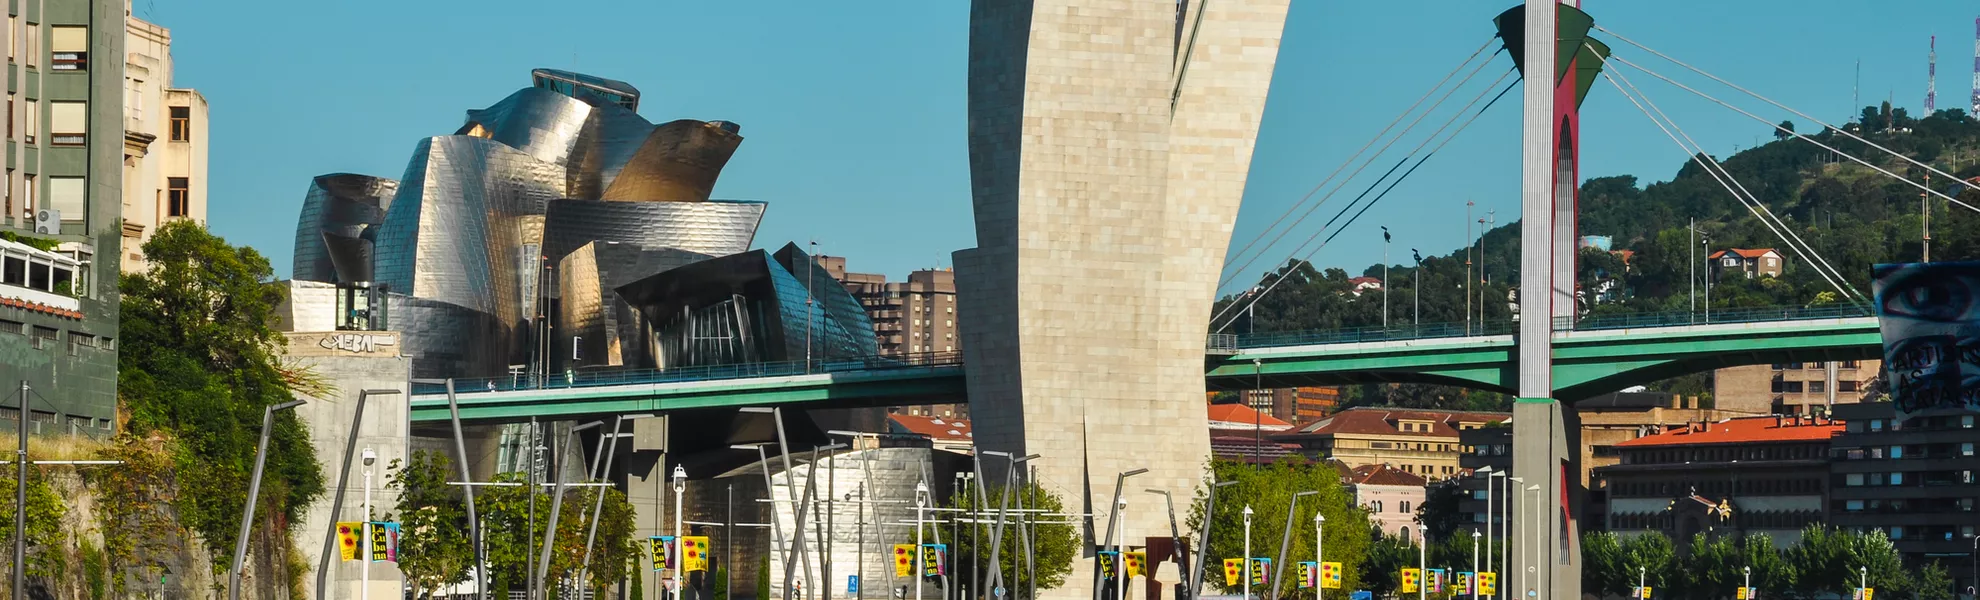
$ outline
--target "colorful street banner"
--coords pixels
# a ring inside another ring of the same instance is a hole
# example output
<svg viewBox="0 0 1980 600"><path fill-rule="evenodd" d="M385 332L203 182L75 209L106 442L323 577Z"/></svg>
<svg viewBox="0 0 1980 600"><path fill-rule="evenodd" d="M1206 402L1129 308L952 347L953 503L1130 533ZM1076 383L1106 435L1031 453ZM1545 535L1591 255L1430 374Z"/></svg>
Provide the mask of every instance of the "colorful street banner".
<svg viewBox="0 0 1980 600"><path fill-rule="evenodd" d="M1243 559L1233 558L1223 559L1224 572L1227 586L1238 586L1242 574Z"/></svg>
<svg viewBox="0 0 1980 600"><path fill-rule="evenodd" d="M1317 577L1318 563L1310 561L1298 562L1298 583L1297 587L1300 589L1306 589L1314 587Z"/></svg>
<svg viewBox="0 0 1980 600"><path fill-rule="evenodd" d="M1653 596L1653 586L1645 586L1641 588L1641 600L1650 600Z"/></svg>
<svg viewBox="0 0 1980 600"><path fill-rule="evenodd" d="M1267 575L1270 571L1272 558L1255 557L1251 559L1252 561L1252 570L1251 581L1253 585L1261 586L1267 584Z"/></svg>
<svg viewBox="0 0 1980 600"><path fill-rule="evenodd" d="M1118 551L1106 550L1096 552L1097 563L1097 567L1103 580L1112 580L1116 578L1118 574L1118 568L1115 562Z"/></svg>
<svg viewBox="0 0 1980 600"><path fill-rule="evenodd" d="M1857 600L1873 600L1875 588L1861 588L1860 593L1861 597Z"/></svg>
<svg viewBox="0 0 1980 600"><path fill-rule="evenodd" d="M1401 582L1400 588L1400 592L1405 593L1416 593L1421 583L1421 574L1419 570L1415 568L1406 568L1401 570L1400 578Z"/></svg>
<svg viewBox="0 0 1980 600"><path fill-rule="evenodd" d="M1735 600L1749 600L1749 592L1750 588L1746 587L1736 588Z"/></svg>
<svg viewBox="0 0 1980 600"><path fill-rule="evenodd" d="M895 544L894 549L894 556L896 576L902 578L910 577L912 572L914 545L910 544Z"/></svg>
<svg viewBox="0 0 1980 600"><path fill-rule="evenodd" d="M1320 567L1320 588L1325 589L1341 589L1343 585L1343 568L1341 562L1321 562Z"/></svg>
<svg viewBox="0 0 1980 600"><path fill-rule="evenodd" d="M1873 294L1883 345L1891 399L1898 421L1916 414L1937 414L1980 411L1980 365L1980 310L1976 310L1975 292L1980 289L1980 261L1938 263L1882 264L1873 266Z"/></svg>
<svg viewBox="0 0 1980 600"><path fill-rule="evenodd" d="M923 544L921 569L924 577L937 577L946 575L946 562L947 546L943 544Z"/></svg>
<svg viewBox="0 0 1980 600"><path fill-rule="evenodd" d="M707 536L682 536L681 541L683 572L708 571L708 560L711 547Z"/></svg>
<svg viewBox="0 0 1980 600"><path fill-rule="evenodd" d="M370 529L371 535L368 559L372 562L396 561L399 524L387 522L370 522L366 524Z"/></svg>
<svg viewBox="0 0 1980 600"><path fill-rule="evenodd" d="M657 571L673 567L674 563L672 549L674 536L653 536L649 538L649 543L652 561L652 570Z"/></svg>
<svg viewBox="0 0 1980 600"><path fill-rule="evenodd" d="M1444 585L1445 569L1427 569L1425 572L1425 581L1428 593L1441 593L1444 589Z"/></svg>
<svg viewBox="0 0 1980 600"><path fill-rule="evenodd" d="M1144 569L1146 564L1146 551L1140 552L1130 552L1126 553L1126 569L1128 578L1132 579L1136 577L1141 577L1145 575Z"/></svg>
<svg viewBox="0 0 1980 600"><path fill-rule="evenodd" d="M1483 595L1497 595L1497 572L1479 572L1477 575L1478 594Z"/></svg>
<svg viewBox="0 0 1980 600"><path fill-rule="evenodd" d="M1474 579L1474 574L1471 572L1456 572L1454 576L1453 589L1453 593L1466 596L1473 595L1472 586Z"/></svg>
<svg viewBox="0 0 1980 600"><path fill-rule="evenodd" d="M341 560L346 561L356 560L363 522L338 522L337 527Z"/></svg>

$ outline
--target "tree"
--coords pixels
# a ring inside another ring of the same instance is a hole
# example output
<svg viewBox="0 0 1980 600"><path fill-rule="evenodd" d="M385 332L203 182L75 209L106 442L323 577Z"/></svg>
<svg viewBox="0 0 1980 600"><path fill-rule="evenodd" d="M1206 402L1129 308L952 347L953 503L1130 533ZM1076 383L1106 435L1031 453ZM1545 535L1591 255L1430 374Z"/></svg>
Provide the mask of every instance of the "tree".
<svg viewBox="0 0 1980 600"><path fill-rule="evenodd" d="M428 450L417 450L406 463L395 459L388 467L387 489L398 493L397 516L403 530L398 556L398 565L416 596L439 591L444 586L468 581L474 561L464 503L459 486L446 485L450 478L451 462L444 454ZM385 519L394 520L394 516L388 513Z"/></svg>
<svg viewBox="0 0 1980 600"><path fill-rule="evenodd" d="M1939 561L1933 561L1922 566L1918 571L1913 592L1919 600L1952 600L1956 597L1955 582L1945 565Z"/></svg>
<svg viewBox="0 0 1980 600"><path fill-rule="evenodd" d="M270 284L274 273L267 260L251 248L232 246L191 220L176 220L164 224L142 248L152 267L146 273L125 273L120 281L122 349L119 353L119 396L129 417L126 430L140 437L157 432L173 440L175 481L180 489L173 504L181 523L197 532L213 556L227 556L234 546L265 407L292 399L292 388L310 384L308 374L287 369L275 357L283 338L271 328L282 292ZM323 478L304 425L292 412L277 413L268 451L258 528L287 536L286 524L300 521L303 508L324 490ZM287 565L286 556L257 556L259 564Z"/></svg>
<svg viewBox="0 0 1980 600"><path fill-rule="evenodd" d="M27 576L39 579L62 578L66 571L67 545L68 536L63 524L67 511L60 498L43 478L30 469L30 478L27 487ZM0 521L8 524L0 534L0 540L10 548L14 541L15 504L10 499L0 510ZM0 489L14 491L16 478L0 476Z"/></svg>
<svg viewBox="0 0 1980 600"><path fill-rule="evenodd" d="M1780 140L1792 137L1795 131L1795 124L1790 120L1783 120L1773 132L1775 139Z"/></svg>
<svg viewBox="0 0 1980 600"><path fill-rule="evenodd" d="M1400 590L1400 570L1407 568L1416 568L1419 558L1416 544L1370 528L1370 542L1366 558L1357 569L1343 565L1347 573L1359 575L1361 589L1368 589L1377 597L1387 596ZM1356 589L1354 585L1346 589Z"/></svg>
<svg viewBox="0 0 1980 600"><path fill-rule="evenodd" d="M1619 538L1612 532L1601 531L1597 532L1585 532L1582 537L1582 558L1583 562L1582 585L1584 593L1600 596L1626 594L1636 581L1635 572L1625 572L1627 568L1624 552Z"/></svg>
<svg viewBox="0 0 1980 600"><path fill-rule="evenodd" d="M622 580L641 551L633 535L633 510L622 492L612 488L566 488L551 553L549 581L571 584L581 566L586 566L584 554L585 538L597 493L602 489L606 496L584 583L594 587L606 585ZM476 500L484 525L483 534L494 590L503 594L523 586L525 574L533 571L537 565L528 561L532 548L540 546L547 527L547 514L552 502L548 485L535 490L537 513L533 525L529 517L530 492L522 486L489 486L477 493ZM522 483L526 476L521 473L506 473L494 478L499 483Z"/></svg>
<svg viewBox="0 0 1980 600"><path fill-rule="evenodd" d="M1469 532L1474 528L1469 514L1461 512L1459 503L1468 496L1458 483L1458 479L1453 478L1426 486L1426 499L1416 508L1417 522L1428 527L1428 535L1433 539L1443 540L1449 538L1464 537L1468 545Z"/></svg>
<svg viewBox="0 0 1980 600"><path fill-rule="evenodd" d="M1263 467L1213 459L1208 466L1209 476L1189 508L1188 528L1196 532L1205 521L1205 500L1210 489L1208 481L1237 483L1217 489L1216 513L1207 518L1210 524L1206 565L1218 565L1222 559L1243 557L1243 511L1248 505L1253 511L1251 548L1255 556L1276 558L1294 493L1313 490L1318 495L1300 498L1297 511L1292 514L1292 533L1286 560L1296 562L1314 557L1313 521L1316 514L1324 515L1324 561L1343 563L1344 590L1358 589L1364 585L1358 569L1371 543L1368 517L1341 484L1339 473L1330 465L1309 463L1296 456ZM1206 581L1227 592L1243 587L1224 585L1222 578L1206 576ZM1288 584L1283 590L1290 594L1294 588Z"/></svg>
<svg viewBox="0 0 1980 600"><path fill-rule="evenodd" d="M1655 588L1671 586L1680 578L1674 546L1671 540L1660 533L1644 533L1621 539L1621 549L1623 557L1623 574L1632 584L1639 580Z"/></svg>
<svg viewBox="0 0 1980 600"><path fill-rule="evenodd" d="M1786 592L1794 587L1797 572L1793 565L1786 561L1781 552L1775 545L1771 536L1758 533L1749 533L1742 541L1743 566L1751 569L1752 583L1753 587L1775 593Z"/></svg>
<svg viewBox="0 0 1980 600"><path fill-rule="evenodd" d="M1079 533L1073 525L1052 520L1032 524L1033 567L1037 570L1037 588L1041 590L1055 589L1063 585L1082 546ZM1007 513L996 567L1006 574L1004 584L1014 598L1030 589L1030 575L1024 573L1017 518L1019 513ZM1049 514L1065 513L1064 501L1060 495L1032 482L1013 488L1002 486L983 489L993 521L1007 491L1014 491L1021 495L1025 510L1042 510ZM991 546L980 544L978 536L965 536L950 541L951 564L971 564L987 573L990 568ZM945 503L945 508L968 509L978 506L975 484L959 487ZM993 536L991 526L985 525L981 536L986 540ZM1016 509L1019 498L1013 495L1009 506ZM934 525L930 525L929 539L935 539Z"/></svg>

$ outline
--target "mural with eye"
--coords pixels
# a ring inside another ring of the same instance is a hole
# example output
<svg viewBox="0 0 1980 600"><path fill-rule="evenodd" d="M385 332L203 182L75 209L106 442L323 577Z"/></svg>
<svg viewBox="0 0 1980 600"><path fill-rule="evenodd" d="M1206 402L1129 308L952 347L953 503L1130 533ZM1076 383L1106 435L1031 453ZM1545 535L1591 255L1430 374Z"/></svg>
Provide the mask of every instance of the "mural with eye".
<svg viewBox="0 0 1980 600"><path fill-rule="evenodd" d="M1980 411L1980 262L1877 265L1874 269L1874 303L1877 310L1884 349L1887 381L1892 401L1901 418L1914 414L1939 412Z"/></svg>

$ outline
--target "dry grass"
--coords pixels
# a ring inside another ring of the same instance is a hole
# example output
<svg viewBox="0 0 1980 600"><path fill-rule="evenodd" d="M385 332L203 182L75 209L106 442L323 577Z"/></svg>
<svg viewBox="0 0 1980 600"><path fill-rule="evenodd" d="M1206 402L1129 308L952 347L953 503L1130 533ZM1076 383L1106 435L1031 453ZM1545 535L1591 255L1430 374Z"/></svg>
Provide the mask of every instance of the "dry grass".
<svg viewBox="0 0 1980 600"><path fill-rule="evenodd" d="M101 450L110 446L111 442L107 439L97 439L79 435L73 436L64 434L39 436L30 435L28 441L29 460L86 460L95 459ZM13 450L18 447L17 437L10 432L0 436L0 460L12 460Z"/></svg>

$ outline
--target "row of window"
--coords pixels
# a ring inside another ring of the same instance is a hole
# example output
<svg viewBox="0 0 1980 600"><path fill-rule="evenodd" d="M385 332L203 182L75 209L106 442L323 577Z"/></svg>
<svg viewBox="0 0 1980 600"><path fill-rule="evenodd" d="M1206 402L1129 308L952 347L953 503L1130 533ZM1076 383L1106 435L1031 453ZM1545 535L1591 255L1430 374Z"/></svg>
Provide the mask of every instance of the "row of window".
<svg viewBox="0 0 1980 600"><path fill-rule="evenodd" d="M41 178L34 174L21 174L13 169L7 169L7 186L0 194L5 196L5 214L15 214L16 198L24 222L33 222L37 208L50 208L60 212L64 221L84 221L87 210L87 178L76 176L53 176ZM186 177L168 177L162 209L166 217L190 217L190 179ZM46 206L38 203L40 184L46 182Z"/></svg>
<svg viewBox="0 0 1980 600"><path fill-rule="evenodd" d="M1618 497L1674 497L1679 495L1696 494L1712 497L1733 496L1771 496L1820 494L1822 490L1822 480L1815 478L1797 478L1793 479L1741 479L1736 482L1730 479L1718 479L1698 481L1649 481L1611 480L1608 485L1612 494Z"/></svg>
<svg viewBox="0 0 1980 600"><path fill-rule="evenodd" d="M1845 433L1854 433L1908 430L1919 430L1926 431L1939 430L1972 429L1975 425L1974 414L1915 418L1902 423L1895 419L1860 419L1845 422Z"/></svg>
<svg viewBox="0 0 1980 600"><path fill-rule="evenodd" d="M86 26L76 25L53 25L48 27L48 44L49 68L53 71L87 71L88 61L88 30ZM25 56L25 66L32 68L40 68L43 50L40 24L29 22L22 28L22 20L17 16L9 16L7 37L12 40L8 50L8 60L13 63L19 56Z"/></svg>
<svg viewBox="0 0 1980 600"><path fill-rule="evenodd" d="M1832 450L1832 457L1848 460L1879 459L1937 459L1961 457L1971 457L1975 455L1975 444L1970 442L1954 444L1950 443L1911 446L1909 451L1901 445L1863 447L1865 448L1836 448Z"/></svg>
<svg viewBox="0 0 1980 600"><path fill-rule="evenodd" d="M87 143L87 101L49 101L48 106L49 144L55 146L80 146ZM17 95L9 93L7 105L8 116L7 133L9 140L18 136L23 141L30 144L36 143L40 133L42 115L40 101L33 99L25 99L22 109L16 110Z"/></svg>
<svg viewBox="0 0 1980 600"><path fill-rule="evenodd" d="M1364 506L1372 513L1382 513L1387 505L1384 501L1378 500L1374 500ZM1399 501L1396 512L1401 513L1411 513L1411 503L1408 501Z"/></svg>
<svg viewBox="0 0 1980 600"><path fill-rule="evenodd" d="M1454 452L1454 445L1442 443L1403 443L1380 441L1371 441L1366 443L1369 449L1386 450L1402 450L1432 452Z"/></svg>
<svg viewBox="0 0 1980 600"><path fill-rule="evenodd" d="M1785 381L1777 379L1772 382L1772 393L1809 393L1823 394L1827 392L1826 381ZM1836 388L1836 392L1857 392L1860 388L1860 383L1852 380L1838 380Z"/></svg>
<svg viewBox="0 0 1980 600"><path fill-rule="evenodd" d="M35 348L42 349L55 344L61 339L61 330L9 320L0 320L0 334L10 334L30 337ZM114 350L114 338L73 331L68 331L67 336L70 355L77 354L80 349Z"/></svg>
<svg viewBox="0 0 1980 600"><path fill-rule="evenodd" d="M1671 449L1665 450L1631 450L1622 453L1622 464L1714 463L1741 460L1753 461L1818 459L1824 457L1824 446L1801 444L1790 445L1780 444L1761 445Z"/></svg>
<svg viewBox="0 0 1980 600"><path fill-rule="evenodd" d="M1735 511L1732 520L1738 527L1764 529L1799 529L1807 525L1823 522L1823 515L1813 511L1781 511L1747 512ZM1675 527L1674 516L1668 512L1655 513L1619 513L1610 515L1611 528L1625 530L1669 530Z"/></svg>
<svg viewBox="0 0 1980 600"><path fill-rule="evenodd" d="M1805 368L1811 370L1819 370L1826 369L1827 362L1790 362L1788 363L1775 363L1770 366L1774 370L1800 370ZM1839 362L1838 367L1844 369L1852 369L1859 368L1859 361L1851 360Z"/></svg>
<svg viewBox="0 0 1980 600"><path fill-rule="evenodd" d="M1883 514L1920 514L1958 512L1974 512L1975 499L1971 497L1955 498L1903 499L1851 500L1831 501L1832 510L1840 512Z"/></svg>

